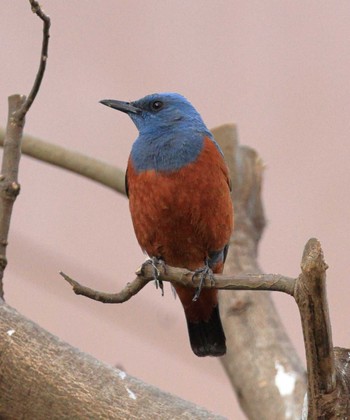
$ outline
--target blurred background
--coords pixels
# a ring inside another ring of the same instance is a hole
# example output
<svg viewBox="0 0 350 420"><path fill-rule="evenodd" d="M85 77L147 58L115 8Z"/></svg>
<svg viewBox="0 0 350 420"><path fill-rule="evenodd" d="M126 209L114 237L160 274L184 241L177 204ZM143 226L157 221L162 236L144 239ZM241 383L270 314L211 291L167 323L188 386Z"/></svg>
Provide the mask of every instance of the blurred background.
<svg viewBox="0 0 350 420"><path fill-rule="evenodd" d="M350 317L348 269L350 244L349 138L350 128L350 1L288 0L281 2L272 1L216 0L189 1L151 0L63 2L42 0L41 4L52 19L52 24L47 71L39 94L27 117L26 133L98 158L124 169L137 130L127 116L102 106L97 101L107 98L134 100L152 92L175 91L184 94L196 107L209 127L229 122L237 122L241 143L256 148L266 164L263 197L268 224L261 243L259 260L264 271L298 276L302 250L309 237L316 236L321 240L328 265L328 295L335 345L350 347L348 328ZM144 258L134 236L126 198L83 178L23 156L20 169L21 193L16 203L12 221L5 284L7 302L51 332L84 351L145 381L232 419L244 419L219 360L195 357L190 350L184 316L179 301L174 299L167 284L165 298L151 284L129 302L119 305L106 305L76 296L58 274L61 269L89 287L107 291L118 291L131 279ZM14 93L28 94L37 71L41 41L42 25L25 0L3 0L0 51L0 125L5 126L7 118L7 96ZM304 361L302 334L296 305L291 298L275 293L274 298L293 343Z"/></svg>

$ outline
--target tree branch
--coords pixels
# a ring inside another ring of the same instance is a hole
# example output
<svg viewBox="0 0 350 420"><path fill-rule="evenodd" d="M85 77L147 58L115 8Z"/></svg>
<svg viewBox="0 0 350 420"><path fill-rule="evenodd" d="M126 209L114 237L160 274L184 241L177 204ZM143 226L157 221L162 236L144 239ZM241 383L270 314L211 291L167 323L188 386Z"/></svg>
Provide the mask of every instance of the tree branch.
<svg viewBox="0 0 350 420"><path fill-rule="evenodd" d="M93 300L99 301L103 303L121 303L125 302L138 293L150 280L142 277L138 277L133 281L127 284L121 291L117 293L113 293L98 291L82 285L78 282L62 272L60 272L63 278L72 286L74 293L78 295L82 295L89 298Z"/></svg>
<svg viewBox="0 0 350 420"><path fill-rule="evenodd" d="M20 191L20 186L18 183L18 171L21 152L21 141L23 130L23 123L19 123L12 117L23 105L26 97L18 95L13 95L8 98L9 109L8 114L8 120L6 133L4 141L4 147L1 171L0 180L0 298L4 297L3 281L4 271L7 264L6 251L8 243L8 237L13 206L14 202Z"/></svg>
<svg viewBox="0 0 350 420"><path fill-rule="evenodd" d="M0 353L1 357L0 370L0 419L118 419L127 418L132 420L161 418L166 420L182 418L191 419L224 419L200 407L164 392L105 364L63 342L24 317L0 300Z"/></svg>
<svg viewBox="0 0 350 420"><path fill-rule="evenodd" d="M23 133L23 129L25 122L25 116L33 102L39 89L45 70L47 57L49 34L50 20L43 12L36 0L29 0L33 11L44 21L41 61L39 67L33 87L27 99L22 95L14 95L9 97L9 108L7 128L4 138L4 149L0 179L0 298L4 297L3 282L4 271L7 265L6 250L8 243L8 236L13 206L15 200L20 191L20 186L18 182L18 177L19 163L21 155L21 144Z"/></svg>
<svg viewBox="0 0 350 420"><path fill-rule="evenodd" d="M305 374L302 364L289 339L271 298L271 294L266 292L234 291L219 291L220 312L227 340L227 354L220 359L235 390L241 406L249 419L263 420L300 419L301 411L306 387ZM239 146L236 126L226 125L218 128L215 137L222 149L231 174L235 215L235 226L224 271L233 275L262 272L257 261L258 245L265 226L265 219L261 197L261 193L264 165L257 153L249 147ZM290 386L287 390L281 386L280 377L288 378Z"/></svg>
<svg viewBox="0 0 350 420"><path fill-rule="evenodd" d="M28 135L24 135L22 143L22 153L28 156L83 176L87 178L112 189L122 194L125 194L125 175L124 171L97 159L85 155ZM5 135L4 130L0 128L0 146L3 146L4 139Z"/></svg>
<svg viewBox="0 0 350 420"><path fill-rule="evenodd" d="M171 282L172 284L192 288L198 288L201 282L200 275L186 269L172 267L162 264L155 264L153 265L145 263L137 273L137 277L133 281L128 283L121 291L117 293L101 292L82 285L61 271L60 275L71 285L75 294L82 295L91 299L105 303L123 303L139 292L145 285L151 281L155 280L154 273L154 265L157 270L157 280L161 282ZM283 292L293 296L295 284L295 279L276 274L250 274L238 276L232 276L216 274L210 279L206 278L202 286L204 288L226 290L246 290L255 291L259 290Z"/></svg>

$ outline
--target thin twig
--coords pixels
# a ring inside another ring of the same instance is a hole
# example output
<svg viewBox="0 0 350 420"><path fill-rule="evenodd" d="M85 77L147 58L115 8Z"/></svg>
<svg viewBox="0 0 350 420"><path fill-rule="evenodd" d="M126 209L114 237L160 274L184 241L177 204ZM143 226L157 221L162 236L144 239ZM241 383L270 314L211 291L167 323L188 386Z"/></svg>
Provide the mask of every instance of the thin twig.
<svg viewBox="0 0 350 420"><path fill-rule="evenodd" d="M50 37L49 31L51 23L49 16L46 15L39 4L36 0L29 0L32 10L43 22L43 36L42 45L39 68L32 88L26 100L20 109L16 113L14 117L19 121L22 121L33 103L38 92L40 88L43 78L45 72L48 55L49 36Z"/></svg>
<svg viewBox="0 0 350 420"><path fill-rule="evenodd" d="M128 300L133 296L139 292L150 280L142 277L136 277L136 279L130 283L127 284L120 292L116 293L111 293L98 291L82 285L61 271L60 274L73 288L73 291L78 295L82 295L94 300L99 301L103 303L122 303Z"/></svg>
<svg viewBox="0 0 350 420"><path fill-rule="evenodd" d="M271 290L283 292L292 295L294 293L295 279L276 274L247 274L239 276L220 275L215 274L211 281L208 277L203 284L203 288L209 288L225 290ZM98 291L82 285L62 272L60 273L68 283L72 285L74 293L105 303L123 303L139 292L146 284L154 279L154 268L149 264L144 264L141 269L137 272L137 276L133 281L129 283L119 293L111 293ZM199 275L194 275L195 273L185 269L166 266L163 264L156 264L159 274L156 280L170 282L174 284L192 288L197 288L201 280Z"/></svg>

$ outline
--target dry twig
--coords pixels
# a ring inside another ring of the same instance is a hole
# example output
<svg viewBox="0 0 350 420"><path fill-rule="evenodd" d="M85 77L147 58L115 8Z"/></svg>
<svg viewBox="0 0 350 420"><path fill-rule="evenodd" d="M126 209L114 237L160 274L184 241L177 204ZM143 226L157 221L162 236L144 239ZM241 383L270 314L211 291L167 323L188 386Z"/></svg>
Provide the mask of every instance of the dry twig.
<svg viewBox="0 0 350 420"><path fill-rule="evenodd" d="M50 36L49 31L51 23L49 16L46 15L39 4L36 0L29 0L32 10L43 22L43 32L42 47L41 51L39 68L32 88L27 98L21 107L21 108L16 111L14 115L14 118L19 121L23 121L27 113L35 99L41 85L45 71L48 57L48 52L49 38Z"/></svg>

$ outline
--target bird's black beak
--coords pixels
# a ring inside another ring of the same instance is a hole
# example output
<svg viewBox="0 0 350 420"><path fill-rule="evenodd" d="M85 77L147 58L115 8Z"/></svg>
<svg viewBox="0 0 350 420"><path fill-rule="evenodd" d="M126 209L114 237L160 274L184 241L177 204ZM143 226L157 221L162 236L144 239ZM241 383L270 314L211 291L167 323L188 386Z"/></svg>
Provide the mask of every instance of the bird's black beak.
<svg viewBox="0 0 350 420"><path fill-rule="evenodd" d="M137 114L141 113L141 109L136 107L130 103L128 102L121 101L115 100L111 100L107 99L109 100L101 100L100 103L107 106L120 111L127 113L132 113Z"/></svg>

